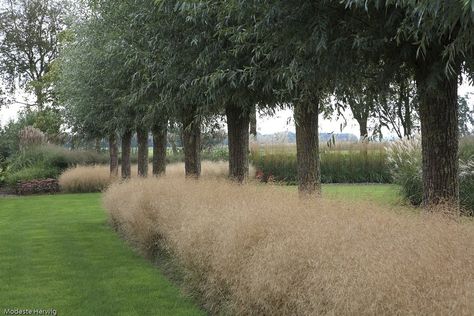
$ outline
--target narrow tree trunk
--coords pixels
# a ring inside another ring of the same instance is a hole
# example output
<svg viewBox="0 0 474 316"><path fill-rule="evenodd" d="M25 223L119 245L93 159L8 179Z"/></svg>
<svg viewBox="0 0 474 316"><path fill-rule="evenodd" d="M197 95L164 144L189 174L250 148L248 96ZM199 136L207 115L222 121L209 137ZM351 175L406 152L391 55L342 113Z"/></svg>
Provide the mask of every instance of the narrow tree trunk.
<svg viewBox="0 0 474 316"><path fill-rule="evenodd" d="M76 144L75 137L73 136L71 136L71 145L70 149L73 150L75 150L76 146Z"/></svg>
<svg viewBox="0 0 474 316"><path fill-rule="evenodd" d="M35 90L36 102L37 107L38 111L42 112L44 108L45 96L45 95L41 86L37 86L33 89Z"/></svg>
<svg viewBox="0 0 474 316"><path fill-rule="evenodd" d="M458 206L459 200L459 184L458 173L459 169L458 148L458 115L457 76L447 79L443 71L438 75L443 79L439 79L435 86L432 86L433 82L432 70L442 59L437 60L432 57L426 62L417 68L416 77L419 102L422 140L423 188L423 205L428 206L441 203L451 203Z"/></svg>
<svg viewBox="0 0 474 316"><path fill-rule="evenodd" d="M165 173L166 169L166 163L167 141L167 126L165 123L164 126L154 128L153 131L153 175L157 176Z"/></svg>
<svg viewBox="0 0 474 316"><path fill-rule="evenodd" d="M100 138L96 138L95 141L95 151L98 153L102 152L101 151L101 140Z"/></svg>
<svg viewBox="0 0 474 316"><path fill-rule="evenodd" d="M297 166L299 186L298 187L300 194L309 195L319 195L321 192L320 171L319 150L318 118L319 109L319 99L314 102L305 101L295 105L294 114L296 129L297 157Z"/></svg>
<svg viewBox="0 0 474 316"><path fill-rule="evenodd" d="M201 175L201 159L200 155L201 137L201 122L195 117L196 109L192 109L188 113L183 114L183 132L182 132L185 160L185 171L186 177L197 178Z"/></svg>
<svg viewBox="0 0 474 316"><path fill-rule="evenodd" d="M146 177L148 173L148 130L144 128L137 128L137 137L138 151L137 153L138 175L142 177Z"/></svg>
<svg viewBox="0 0 474 316"><path fill-rule="evenodd" d="M405 102L405 113L404 136L408 138L411 138L412 134L412 127L413 123L411 109L410 102L408 94L408 92L407 90L405 97L404 104Z"/></svg>
<svg viewBox="0 0 474 316"><path fill-rule="evenodd" d="M361 142L366 142L368 139L368 135L367 120L366 120L363 119L358 121L360 129L360 138Z"/></svg>
<svg viewBox="0 0 474 316"><path fill-rule="evenodd" d="M127 131L123 134L122 138L122 142L121 167L121 175L123 179L127 179L131 177L131 165L130 161L131 151L131 145L132 133L131 131Z"/></svg>
<svg viewBox="0 0 474 316"><path fill-rule="evenodd" d="M228 131L229 162L229 177L237 182L241 183L248 177L249 167L249 161L248 157L249 149L249 126L250 118L248 112L239 108L239 107L230 105L226 108L226 112Z"/></svg>
<svg viewBox="0 0 474 316"><path fill-rule="evenodd" d="M110 176L113 177L117 177L118 175L118 146L116 137L115 133L109 135L109 147L110 167Z"/></svg>

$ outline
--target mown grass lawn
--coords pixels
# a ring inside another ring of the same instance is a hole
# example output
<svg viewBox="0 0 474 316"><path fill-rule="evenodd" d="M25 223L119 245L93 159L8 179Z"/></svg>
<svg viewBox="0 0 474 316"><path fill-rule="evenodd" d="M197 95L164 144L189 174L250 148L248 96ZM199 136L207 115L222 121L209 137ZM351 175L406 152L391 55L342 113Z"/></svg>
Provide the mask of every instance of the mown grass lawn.
<svg viewBox="0 0 474 316"><path fill-rule="evenodd" d="M365 200L391 206L400 204L401 200L399 193L399 188L397 185L389 184L325 184L322 188L322 193L325 197L347 200Z"/></svg>
<svg viewBox="0 0 474 316"><path fill-rule="evenodd" d="M59 315L198 315L205 314L180 294L179 290L174 286L149 262L131 250L107 224L105 212L100 208L100 194L82 194L9 198L0 198L0 313L4 314L4 309L56 309Z"/></svg>

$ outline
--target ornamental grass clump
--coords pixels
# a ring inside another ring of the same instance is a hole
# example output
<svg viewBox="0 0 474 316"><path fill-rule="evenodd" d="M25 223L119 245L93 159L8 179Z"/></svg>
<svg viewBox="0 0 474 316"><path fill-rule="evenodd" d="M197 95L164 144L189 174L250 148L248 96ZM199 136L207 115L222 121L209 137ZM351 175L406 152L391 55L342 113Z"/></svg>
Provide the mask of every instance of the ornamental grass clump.
<svg viewBox="0 0 474 316"><path fill-rule="evenodd" d="M421 140L418 136L413 138L396 141L387 146L387 158L389 167L392 173L393 182L400 185L401 195L414 205L419 205L422 201L423 192L422 187L422 167L421 144Z"/></svg>
<svg viewBox="0 0 474 316"><path fill-rule="evenodd" d="M110 171L108 166L104 165L96 165L94 166L76 166L65 171L59 178L59 184L62 192L69 193L77 193L100 192L108 187L116 178L110 176Z"/></svg>
<svg viewBox="0 0 474 316"><path fill-rule="evenodd" d="M104 205L115 228L129 241L143 253L150 256L165 252L169 255L184 277L183 282L188 292L198 297L205 308L212 314L259 315L472 315L474 311L474 224L440 212L419 214L405 209L390 210L381 206L359 202L344 202L322 199L300 200L297 193L278 186L265 186L253 184L240 185L216 179L194 181L166 176L158 179L133 179L129 182L113 184L105 194Z"/></svg>
<svg viewBox="0 0 474 316"><path fill-rule="evenodd" d="M71 193L101 192L114 182L122 179L119 177L110 177L110 170L108 165L98 165L86 166L80 165L64 171L59 178L59 184L62 192ZM215 179L220 178L226 178L228 175L228 162L220 161L218 162L202 161L202 177ZM166 171L167 176L172 177L185 177L184 163L174 163L168 165ZM249 170L249 178L254 178L256 173L254 168L250 165ZM132 177L137 177L137 165L132 165ZM152 175L152 167L150 164L148 168L150 178Z"/></svg>
<svg viewBox="0 0 474 316"><path fill-rule="evenodd" d="M392 173L393 181L400 186L402 196L414 205L420 205L422 202L423 192L422 169L421 140L420 136L409 139L405 139L394 142L387 146L387 150L388 164ZM460 146L459 174L460 188L460 203L463 215L474 215L474 156L470 154L472 150L472 142L469 138L461 139Z"/></svg>

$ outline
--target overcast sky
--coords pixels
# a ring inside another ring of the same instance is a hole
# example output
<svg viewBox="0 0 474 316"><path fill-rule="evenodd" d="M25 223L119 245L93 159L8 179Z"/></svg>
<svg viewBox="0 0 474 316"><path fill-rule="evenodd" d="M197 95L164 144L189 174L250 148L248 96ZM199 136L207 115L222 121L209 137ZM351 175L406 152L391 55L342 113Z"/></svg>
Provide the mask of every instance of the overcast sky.
<svg viewBox="0 0 474 316"><path fill-rule="evenodd" d="M271 134L279 132L289 131L294 132L295 130L293 119L292 110L280 110L272 117L259 117L257 123L258 132L264 134ZM341 126L344 121L343 119L335 120L337 119L327 120L320 117L320 132L332 133L331 132L337 133L341 132ZM0 123L3 125L11 119L15 119L19 110L20 110L24 107L16 103L16 105L12 105L8 108L3 108L0 111ZM343 113L347 120L347 125L342 130L345 133L352 133L359 137L359 127L357 123L353 118L349 110ZM470 92L474 93L474 87L464 84L459 87L459 95L463 96L467 93ZM474 106L474 98L470 98L470 104L472 110Z"/></svg>

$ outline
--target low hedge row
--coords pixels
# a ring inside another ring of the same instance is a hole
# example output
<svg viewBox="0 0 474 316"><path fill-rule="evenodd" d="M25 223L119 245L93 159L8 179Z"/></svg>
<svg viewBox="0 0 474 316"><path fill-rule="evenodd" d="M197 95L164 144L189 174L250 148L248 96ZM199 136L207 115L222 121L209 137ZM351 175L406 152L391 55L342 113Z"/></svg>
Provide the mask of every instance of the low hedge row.
<svg viewBox="0 0 474 316"><path fill-rule="evenodd" d="M324 183L390 183L392 179L390 173L387 163L387 157L385 151L379 150L370 150L366 152L360 151L329 151L320 153L321 175L321 181ZM251 159L252 163L257 169L261 173L261 177L265 180L269 178L275 181L291 184L296 184L298 180L297 175L297 167L296 154L292 152L262 153L255 150L251 154Z"/></svg>

